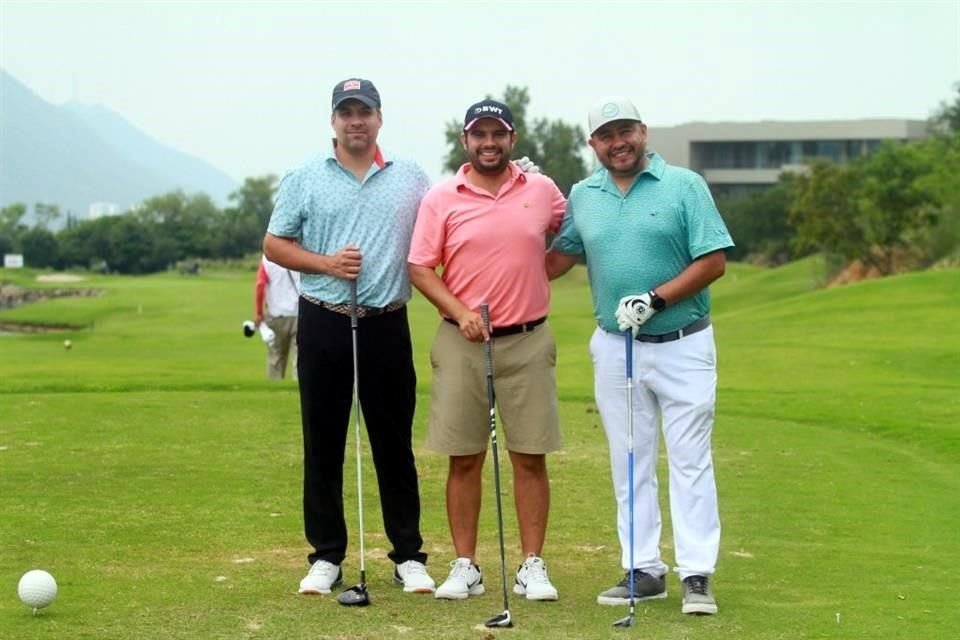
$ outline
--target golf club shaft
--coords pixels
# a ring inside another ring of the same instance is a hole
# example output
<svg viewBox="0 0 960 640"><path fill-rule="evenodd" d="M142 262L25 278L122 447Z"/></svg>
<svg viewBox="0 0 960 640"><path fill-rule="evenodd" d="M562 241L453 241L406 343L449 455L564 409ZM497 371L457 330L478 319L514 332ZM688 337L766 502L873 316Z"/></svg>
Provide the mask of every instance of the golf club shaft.
<svg viewBox="0 0 960 640"><path fill-rule="evenodd" d="M628 457L629 509L629 534L630 538L629 551L629 565L630 579L629 583L630 597L630 618L634 616L635 598L634 555L634 448L633 401L633 351L634 343L632 330L628 328L625 335L626 391L627 421L628 437L627 436Z"/></svg>
<svg viewBox="0 0 960 640"><path fill-rule="evenodd" d="M485 357L491 445L493 453L495 486L501 568L502 588L505 612L509 612L509 604L506 580L505 552L502 509L499 462L495 412L495 392L493 380L493 367L491 326L489 316L489 308L487 304L481 304L481 313L487 336L484 345Z"/></svg>
<svg viewBox="0 0 960 640"><path fill-rule="evenodd" d="M353 372L353 406L355 414L355 429L358 508L359 534L360 564L360 584L365 586L365 556L364 535L362 473L361 438L361 411L359 397L358 337L358 306L357 279L350 281L351 297L350 311L352 342Z"/></svg>

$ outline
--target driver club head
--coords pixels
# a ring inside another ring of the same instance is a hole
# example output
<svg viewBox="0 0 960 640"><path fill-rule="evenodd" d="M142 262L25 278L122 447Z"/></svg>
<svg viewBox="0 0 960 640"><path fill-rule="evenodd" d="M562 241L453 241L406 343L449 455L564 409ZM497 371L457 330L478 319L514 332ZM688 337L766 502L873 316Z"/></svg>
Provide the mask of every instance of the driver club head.
<svg viewBox="0 0 960 640"><path fill-rule="evenodd" d="M366 585L361 583L342 592L337 598L338 603L345 606L354 606L362 607L370 605L370 597Z"/></svg>
<svg viewBox="0 0 960 640"><path fill-rule="evenodd" d="M625 628L633 626L635 621L634 614L631 612L628 616L614 622L612 626L619 628Z"/></svg>
<svg viewBox="0 0 960 640"><path fill-rule="evenodd" d="M485 622L485 626L489 628L509 628L513 627L511 615L508 609L504 611L504 612L491 618Z"/></svg>

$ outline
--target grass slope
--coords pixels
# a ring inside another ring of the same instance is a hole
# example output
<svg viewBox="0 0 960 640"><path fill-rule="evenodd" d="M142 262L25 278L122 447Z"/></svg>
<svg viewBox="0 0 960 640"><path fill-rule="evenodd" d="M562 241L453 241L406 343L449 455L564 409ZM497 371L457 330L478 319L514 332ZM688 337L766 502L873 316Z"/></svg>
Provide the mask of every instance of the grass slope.
<svg viewBox="0 0 960 640"><path fill-rule="evenodd" d="M668 599L638 606L638 626L626 632L609 627L625 610L594 605L595 594L620 577L606 444L592 400L592 374L586 343L595 322L582 268L555 283L551 324L557 337L564 452L551 456L552 510L545 557L562 599L558 604L510 600L518 627L492 633L478 625L500 609L495 517L488 468L479 549L489 594L460 603L401 594L392 583L371 465L366 461L368 577L375 606L360 611L340 607L330 598L299 598L294 589L306 566L300 511L300 441L296 384L265 382L262 344L241 338L240 322L251 314L252 272L140 278L96 277L75 286L104 288L103 297L55 300L0 313L0 320L73 322L88 327L78 332L0 338L0 639L65 638L623 638L950 638L960 621L949 586L960 560L955 532L960 528L960 391L959 274L956 270L916 274L817 291L818 266L812 259L770 271L734 264L714 289L720 384L715 450L724 532L715 586L722 613L707 619L680 615L678 583L670 577ZM428 351L436 325L436 313L418 296L410 308L420 380L415 438L423 499L423 528L433 576L441 579L452 555L443 504L446 459L422 449L430 386ZM59 579L61 595L37 618L16 599L16 583L24 570L45 567ZM508 464L505 497L509 568L519 561ZM358 579L355 539L344 566L348 585ZM348 522L355 530L355 487L347 467ZM662 552L672 561L672 535L666 526ZM14 272L24 285L36 274Z"/></svg>

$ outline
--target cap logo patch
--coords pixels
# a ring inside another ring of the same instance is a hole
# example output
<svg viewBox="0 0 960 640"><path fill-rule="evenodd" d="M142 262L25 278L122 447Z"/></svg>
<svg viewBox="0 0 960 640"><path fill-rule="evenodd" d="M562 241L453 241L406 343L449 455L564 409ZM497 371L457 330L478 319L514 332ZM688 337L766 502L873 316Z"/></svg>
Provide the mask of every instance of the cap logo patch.
<svg viewBox="0 0 960 640"><path fill-rule="evenodd" d="M361 86L360 81L356 80L349 80L343 83L343 91L355 90L359 90Z"/></svg>
<svg viewBox="0 0 960 640"><path fill-rule="evenodd" d="M602 107L601 112L602 116L607 118L612 117L618 115L620 110L618 105L615 103L607 103Z"/></svg>
<svg viewBox="0 0 960 640"><path fill-rule="evenodd" d="M475 107L474 114L489 113L493 113L499 116L503 114L503 109L495 106L484 105L486 106Z"/></svg>

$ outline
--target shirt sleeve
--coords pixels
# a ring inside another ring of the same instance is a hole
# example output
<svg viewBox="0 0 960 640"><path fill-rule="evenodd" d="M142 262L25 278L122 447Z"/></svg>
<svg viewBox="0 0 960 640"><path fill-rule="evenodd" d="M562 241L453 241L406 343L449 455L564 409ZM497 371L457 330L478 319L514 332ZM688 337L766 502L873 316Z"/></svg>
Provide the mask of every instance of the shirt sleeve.
<svg viewBox="0 0 960 640"><path fill-rule="evenodd" d="M551 246L551 250L564 254L579 255L584 253L583 243L575 224L574 215L577 190L576 185L571 191L569 200L567 200L558 235L555 237Z"/></svg>
<svg viewBox="0 0 960 640"><path fill-rule="evenodd" d="M438 211L434 205L434 200L429 193L422 199L418 212L411 241L411 246L408 258L408 262L415 265L433 268L441 264L445 242L445 227Z"/></svg>
<svg viewBox="0 0 960 640"><path fill-rule="evenodd" d="M265 297L265 292L269 279L265 265L261 260L258 270L255 282L255 317L260 318L263 314L263 308Z"/></svg>
<svg viewBox="0 0 960 640"><path fill-rule="evenodd" d="M560 228L567 207L567 203L566 199L555 183L551 180L550 182L552 187L551 202L552 213L549 228L549 232L556 234Z"/></svg>
<svg viewBox="0 0 960 640"><path fill-rule="evenodd" d="M416 181L417 199L418 203L421 202L429 190L430 186L430 180L426 173L418 166L417 169L417 177Z"/></svg>
<svg viewBox="0 0 960 640"><path fill-rule="evenodd" d="M280 182L275 198L274 207L268 226L267 231L273 235L286 238L301 238L303 219L304 199L299 172L288 172Z"/></svg>
<svg viewBox="0 0 960 640"><path fill-rule="evenodd" d="M734 243L716 206L708 187L702 177L694 174L683 198L683 207L687 222L688 236L688 249L691 257L695 259L699 257L718 250L733 247Z"/></svg>

